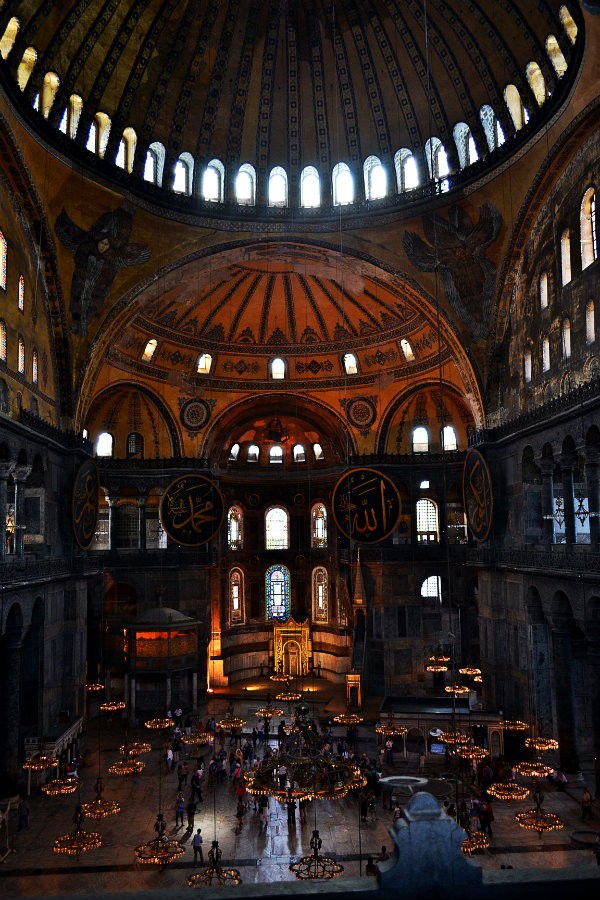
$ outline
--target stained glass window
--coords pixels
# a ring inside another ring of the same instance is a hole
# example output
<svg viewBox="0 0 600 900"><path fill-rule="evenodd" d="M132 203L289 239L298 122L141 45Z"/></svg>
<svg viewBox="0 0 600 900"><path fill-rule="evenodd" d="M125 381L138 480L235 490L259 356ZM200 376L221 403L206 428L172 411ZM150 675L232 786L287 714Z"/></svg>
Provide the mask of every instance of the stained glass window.
<svg viewBox="0 0 600 900"><path fill-rule="evenodd" d="M233 550L238 550L243 549L243 514L241 509L236 506L232 506L228 513L228 547Z"/></svg>
<svg viewBox="0 0 600 900"><path fill-rule="evenodd" d="M266 549L273 549L278 550L289 549L289 519L287 511L282 507L272 507L267 510L265 518Z"/></svg>
<svg viewBox="0 0 600 900"><path fill-rule="evenodd" d="M32 382L37 385L38 382L38 354L35 348L32 353Z"/></svg>
<svg viewBox="0 0 600 900"><path fill-rule="evenodd" d="M25 284L23 275L20 275L18 285L18 307L20 311L24 311Z"/></svg>
<svg viewBox="0 0 600 900"><path fill-rule="evenodd" d="M0 320L0 360L6 363L7 357L7 330L5 322L2 320Z"/></svg>
<svg viewBox="0 0 600 900"><path fill-rule="evenodd" d="M243 575L239 569L233 569L230 574L230 622L242 622L243 596Z"/></svg>
<svg viewBox="0 0 600 900"><path fill-rule="evenodd" d="M2 232L0 230L0 286L6 291L7 279L7 242Z"/></svg>
<svg viewBox="0 0 600 900"><path fill-rule="evenodd" d="M312 508L311 515L311 547L317 549L327 547L327 513L323 504L317 504Z"/></svg>
<svg viewBox="0 0 600 900"><path fill-rule="evenodd" d="M324 567L318 567L313 570L313 618L317 621L327 621L328 617L328 585L327 572Z"/></svg>
<svg viewBox="0 0 600 900"><path fill-rule="evenodd" d="M267 619L275 619L286 620L290 615L290 575L289 570L285 567L280 565L270 566L265 575L265 585L267 609Z"/></svg>
<svg viewBox="0 0 600 900"><path fill-rule="evenodd" d="M18 341L18 370L20 374L24 374L25 370L25 346L23 338L19 336Z"/></svg>

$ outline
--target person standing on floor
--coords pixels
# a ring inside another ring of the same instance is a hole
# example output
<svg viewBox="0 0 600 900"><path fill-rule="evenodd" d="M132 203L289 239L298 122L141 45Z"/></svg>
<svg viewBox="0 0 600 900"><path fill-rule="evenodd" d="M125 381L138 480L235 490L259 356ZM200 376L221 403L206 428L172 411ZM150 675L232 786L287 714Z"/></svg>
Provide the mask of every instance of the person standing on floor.
<svg viewBox="0 0 600 900"><path fill-rule="evenodd" d="M184 824L184 816L185 802L183 793L181 791L177 794L176 803L176 829L180 823L182 828Z"/></svg>
<svg viewBox="0 0 600 900"><path fill-rule="evenodd" d="M191 832L193 830L195 822L195 816L197 809L195 801L190 800L187 805L186 809L187 811L188 828Z"/></svg>
<svg viewBox="0 0 600 900"><path fill-rule="evenodd" d="M205 863L204 862L203 851L202 843L203 845L203 840L201 832L201 828L198 828L192 842L194 853L194 867L196 866L199 858L201 864Z"/></svg>

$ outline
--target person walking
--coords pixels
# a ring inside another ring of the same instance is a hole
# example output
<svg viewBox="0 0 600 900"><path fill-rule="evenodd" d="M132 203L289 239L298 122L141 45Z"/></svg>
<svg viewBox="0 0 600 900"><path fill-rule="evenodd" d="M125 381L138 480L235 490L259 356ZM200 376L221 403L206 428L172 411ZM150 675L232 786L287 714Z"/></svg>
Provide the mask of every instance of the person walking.
<svg viewBox="0 0 600 900"><path fill-rule="evenodd" d="M196 867L198 858L202 864L204 863L203 850L202 843L203 845L203 840L201 832L201 828L198 828L196 833L194 836L192 843L194 854L194 867Z"/></svg>
<svg viewBox="0 0 600 900"><path fill-rule="evenodd" d="M176 823L176 828L178 828L180 823L182 828L184 824L184 817L185 801L183 793L181 791L177 794L176 803L176 810L175 808L176 816L175 815Z"/></svg>
<svg viewBox="0 0 600 900"><path fill-rule="evenodd" d="M186 810L187 812L188 828L190 832L193 830L195 822L195 816L197 809L196 803L194 801L190 800L187 805Z"/></svg>

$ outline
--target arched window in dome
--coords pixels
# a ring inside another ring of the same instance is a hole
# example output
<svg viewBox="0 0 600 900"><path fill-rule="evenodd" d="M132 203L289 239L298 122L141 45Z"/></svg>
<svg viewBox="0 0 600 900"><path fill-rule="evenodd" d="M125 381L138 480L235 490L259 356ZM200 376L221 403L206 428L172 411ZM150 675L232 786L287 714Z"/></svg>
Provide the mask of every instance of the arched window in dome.
<svg viewBox="0 0 600 900"><path fill-rule="evenodd" d="M161 142L153 142L149 147L146 155L143 179L149 182L157 185L162 186L165 158L165 149Z"/></svg>
<svg viewBox="0 0 600 900"><path fill-rule="evenodd" d="M276 166L271 170L268 181L268 205L272 207L284 207L288 205L288 181L286 171L280 166Z"/></svg>
<svg viewBox="0 0 600 900"><path fill-rule="evenodd" d="M421 586L421 597L431 599L436 599L440 604L442 599L441 582L441 577L436 575L437 576L430 576L424 580Z"/></svg>
<svg viewBox="0 0 600 900"><path fill-rule="evenodd" d="M25 373L25 345L23 337L19 334L18 341L18 371L21 375Z"/></svg>
<svg viewBox="0 0 600 900"><path fill-rule="evenodd" d="M60 131L66 135L67 131L68 116L67 109L65 108L58 127Z"/></svg>
<svg viewBox="0 0 600 900"><path fill-rule="evenodd" d="M0 287L6 291L7 286L7 242L4 234L0 230Z"/></svg>
<svg viewBox="0 0 600 900"><path fill-rule="evenodd" d="M118 148L115 164L129 173L132 173L137 137L134 128L128 127L123 131L123 135Z"/></svg>
<svg viewBox="0 0 600 900"><path fill-rule="evenodd" d="M418 187L419 183L418 167L413 153L408 148L402 148L395 153L394 160L398 189L399 192L410 190Z"/></svg>
<svg viewBox="0 0 600 900"><path fill-rule="evenodd" d="M387 173L379 158L371 154L365 161L363 167L365 187L365 196L367 200L381 199L387 195Z"/></svg>
<svg viewBox="0 0 600 900"><path fill-rule="evenodd" d="M357 359L355 354L349 352L344 354L343 359L343 365L344 371L346 375L354 375L358 374L358 368Z"/></svg>
<svg viewBox="0 0 600 900"><path fill-rule="evenodd" d="M38 384L38 351L34 348L32 352L32 383Z"/></svg>
<svg viewBox="0 0 600 900"><path fill-rule="evenodd" d="M413 430L412 437L412 449L414 453L427 453L429 450L429 435L427 429L423 426L418 426Z"/></svg>
<svg viewBox="0 0 600 900"><path fill-rule="evenodd" d="M144 459L144 439L142 434L138 432L132 432L127 436L126 449L127 447L126 455L128 459Z"/></svg>
<svg viewBox="0 0 600 900"><path fill-rule="evenodd" d="M243 550L243 512L240 506L235 505L229 508L227 519L227 534L228 548L232 550Z"/></svg>
<svg viewBox="0 0 600 900"><path fill-rule="evenodd" d="M545 271L540 274L539 281L539 297L540 309L546 309L548 306L548 277Z"/></svg>
<svg viewBox="0 0 600 900"><path fill-rule="evenodd" d="M152 338L147 341L144 351L142 355L142 360L146 362L150 362L153 358L157 348L157 339Z"/></svg>
<svg viewBox="0 0 600 900"><path fill-rule="evenodd" d="M25 285L24 276L20 274L18 282L18 308L20 312L24 312L25 289Z"/></svg>
<svg viewBox="0 0 600 900"><path fill-rule="evenodd" d="M20 27L19 21L16 17L12 17L9 21L1 38L0 39L0 54L3 59L7 59L13 47L19 31Z"/></svg>
<svg viewBox="0 0 600 900"><path fill-rule="evenodd" d="M72 94L69 99L67 109L67 130L66 132L69 138L74 139L76 136L83 106L83 101L82 97L76 94Z"/></svg>
<svg viewBox="0 0 600 900"><path fill-rule="evenodd" d="M537 62L531 60L526 67L526 76L537 103L541 108L547 97L547 90L543 74Z"/></svg>
<svg viewBox="0 0 600 900"><path fill-rule="evenodd" d="M288 569L282 565L275 565L268 568L265 575L266 613L267 620L276 619L284 621L288 619L290 615L290 574Z"/></svg>
<svg viewBox="0 0 600 900"><path fill-rule="evenodd" d="M437 543L439 539L438 507L431 499L419 499L416 504L417 541L421 543Z"/></svg>
<svg viewBox="0 0 600 900"><path fill-rule="evenodd" d="M332 200L334 206L342 205L346 205L354 202L354 184L352 175L348 165L342 162L337 164L334 168L332 174Z"/></svg>
<svg viewBox="0 0 600 900"><path fill-rule="evenodd" d="M29 410L32 415L39 417L39 408L38 401L36 397L30 397L30 403Z"/></svg>
<svg viewBox="0 0 600 900"><path fill-rule="evenodd" d="M480 109L480 118L485 135L489 150L493 151L503 144L505 139L502 128L494 110L491 105L485 104Z"/></svg>
<svg viewBox="0 0 600 900"><path fill-rule="evenodd" d="M569 318L565 318L562 323L561 330L562 355L564 360L568 360L571 356L571 327Z"/></svg>
<svg viewBox="0 0 600 900"><path fill-rule="evenodd" d="M0 319L0 360L5 363L7 362L7 328L6 324L4 320Z"/></svg>
<svg viewBox="0 0 600 900"><path fill-rule="evenodd" d="M515 85L509 83L504 90L504 99L514 125L516 131L521 130L528 120L528 114L526 109L523 104L519 91Z"/></svg>
<svg viewBox="0 0 600 900"><path fill-rule="evenodd" d="M98 435L96 443L96 456L101 457L113 457L114 441L113 436L108 432L103 432Z"/></svg>
<svg viewBox="0 0 600 900"><path fill-rule="evenodd" d="M327 512L325 507L321 502L313 505L311 512L311 549L323 549L327 547Z"/></svg>
<svg viewBox="0 0 600 900"><path fill-rule="evenodd" d="M315 460L319 461L324 459L324 452L321 444L316 441L313 445L313 451L315 458Z"/></svg>
<svg viewBox="0 0 600 900"><path fill-rule="evenodd" d="M196 370L198 374L206 375L210 374L211 369L212 365L212 354L204 352L200 355L197 362Z"/></svg>
<svg viewBox="0 0 600 900"><path fill-rule="evenodd" d="M110 132L111 122L110 117L102 112L97 112L91 124L86 147L89 151L103 158L106 148Z"/></svg>
<svg viewBox="0 0 600 900"><path fill-rule="evenodd" d="M320 566L313 569L312 578L312 612L314 620L320 622L328 622L328 578L327 571L325 567Z"/></svg>
<svg viewBox="0 0 600 900"><path fill-rule="evenodd" d="M567 6L563 4L559 9L559 16L564 29L571 43L574 44L576 40L578 31L577 26Z"/></svg>
<svg viewBox="0 0 600 900"><path fill-rule="evenodd" d="M229 580L229 614L230 624L239 624L243 621L244 599L244 580L242 571L236 568L231 570Z"/></svg>
<svg viewBox="0 0 600 900"><path fill-rule="evenodd" d="M561 237L560 249L561 267L561 272L562 284L564 285L568 284L571 280L570 233L570 229L565 229Z"/></svg>
<svg viewBox="0 0 600 900"><path fill-rule="evenodd" d="M250 463L257 463L259 459L260 450L257 444L252 444L248 446L247 455L247 461Z"/></svg>
<svg viewBox="0 0 600 900"><path fill-rule="evenodd" d="M314 166L307 166L302 171L300 175L300 190L301 206L305 208L316 208L321 206L321 190L320 179L318 171Z"/></svg>
<svg viewBox="0 0 600 900"><path fill-rule="evenodd" d="M471 130L467 124L463 122L459 122L454 126L453 133L458 155L460 168L463 169L467 166L476 161L478 157L475 144Z"/></svg>
<svg viewBox="0 0 600 900"><path fill-rule="evenodd" d="M285 550L289 549L289 516L287 510L281 506L272 506L267 509L265 513L265 548L268 550Z"/></svg>
<svg viewBox="0 0 600 900"><path fill-rule="evenodd" d="M542 339L542 371L547 372L550 368L551 361L550 358L550 342L548 336L544 336Z"/></svg>
<svg viewBox="0 0 600 900"><path fill-rule="evenodd" d="M594 189L590 187L586 191L583 197L580 210L581 262L582 260L582 269L586 268L598 259L598 254L596 212L596 202Z"/></svg>
<svg viewBox="0 0 600 900"><path fill-rule="evenodd" d="M407 362L413 361L415 359L413 351L411 345L407 339L404 338L400 340L400 347L403 354Z"/></svg>
<svg viewBox="0 0 600 900"><path fill-rule="evenodd" d="M592 343L595 339L595 305L594 300L589 300L586 305L586 343Z"/></svg>
<svg viewBox="0 0 600 900"><path fill-rule="evenodd" d="M562 52L555 36L551 34L546 38L545 45L546 51L552 65L558 77L561 79L567 70L568 66L567 62Z"/></svg>
<svg viewBox="0 0 600 900"><path fill-rule="evenodd" d="M286 375L286 365L284 360L280 357L276 357L271 361L270 366L270 375L273 380L284 380Z"/></svg>
<svg viewBox="0 0 600 900"><path fill-rule="evenodd" d="M224 167L221 161L217 159L213 159L207 165L203 173L202 180L202 196L204 200L211 202L223 202L224 196L224 180L225 172Z"/></svg>
<svg viewBox="0 0 600 900"><path fill-rule="evenodd" d="M275 445L269 448L269 462L273 464L282 464L284 460L284 456L283 449L280 445Z"/></svg>
<svg viewBox="0 0 600 900"><path fill-rule="evenodd" d="M532 378L532 351L530 346L525 348L524 359L524 377L525 383L530 383Z"/></svg>
<svg viewBox="0 0 600 900"><path fill-rule="evenodd" d="M253 206L255 204L256 190L256 175L254 167L247 163L240 165L235 182L235 193L237 203L241 205L249 205Z"/></svg>
<svg viewBox="0 0 600 900"><path fill-rule="evenodd" d="M173 192L186 195L190 195L193 176L194 161L192 155L184 151L179 157L175 164L173 182Z"/></svg>
<svg viewBox="0 0 600 900"><path fill-rule="evenodd" d="M21 91L24 91L30 78L34 67L37 61L37 51L32 47L28 47L24 52L21 61L18 66L16 80Z"/></svg>
<svg viewBox="0 0 600 900"><path fill-rule="evenodd" d="M306 452L304 446L300 444L296 444L293 448L293 456L294 462L298 463L302 463L306 462Z"/></svg>
<svg viewBox="0 0 600 900"><path fill-rule="evenodd" d="M456 451L458 448L458 443L455 428L451 425L447 425L442 429L441 440L444 451Z"/></svg>
<svg viewBox="0 0 600 900"><path fill-rule="evenodd" d="M44 118L48 118L51 109L58 90L60 85L60 80L57 74L51 71L46 73L44 77L41 92L41 101L40 110Z"/></svg>
<svg viewBox="0 0 600 900"><path fill-rule="evenodd" d="M434 136L427 140L424 147L430 178L435 181L445 178L449 173L449 169L446 151L442 142L438 137Z"/></svg>
<svg viewBox="0 0 600 900"><path fill-rule="evenodd" d="M240 447L239 443L236 442L231 446L229 454L229 461L237 461L238 457L239 457Z"/></svg>

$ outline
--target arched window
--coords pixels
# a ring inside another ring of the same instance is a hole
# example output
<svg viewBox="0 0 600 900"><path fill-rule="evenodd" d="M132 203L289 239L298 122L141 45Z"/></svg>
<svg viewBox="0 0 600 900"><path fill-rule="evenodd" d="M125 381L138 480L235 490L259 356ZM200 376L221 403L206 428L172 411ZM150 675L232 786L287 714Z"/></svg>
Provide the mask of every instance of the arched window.
<svg viewBox="0 0 600 900"><path fill-rule="evenodd" d="M440 604L442 599L441 584L441 580L440 576L430 576L421 584L421 595L423 598L436 599Z"/></svg>
<svg viewBox="0 0 600 900"><path fill-rule="evenodd" d="M589 300L586 305L586 343L592 343L595 339L595 307L594 300Z"/></svg>
<svg viewBox="0 0 600 900"><path fill-rule="evenodd" d="M288 186L287 175L284 169L280 166L276 166L271 171L268 182L268 204L272 207L276 206L285 207L288 203Z"/></svg>
<svg viewBox="0 0 600 900"><path fill-rule="evenodd" d="M293 448L293 456L294 462L301 463L306 462L306 454L304 446L300 444L296 444Z"/></svg>
<svg viewBox="0 0 600 900"><path fill-rule="evenodd" d="M157 339L152 338L147 341L144 351L142 355L142 360L146 362L150 362L153 358L157 348Z"/></svg>
<svg viewBox="0 0 600 900"><path fill-rule="evenodd" d="M546 38L545 45L546 51L552 65L558 77L562 78L568 67L566 60L562 52L555 36L551 34Z"/></svg>
<svg viewBox="0 0 600 900"><path fill-rule="evenodd" d="M259 456L260 451L258 445L252 444L248 446L247 455L247 461L251 463L258 462Z"/></svg>
<svg viewBox="0 0 600 900"><path fill-rule="evenodd" d="M135 153L135 149L137 140L137 136L133 128L129 127L124 130L122 139L120 141L115 164L129 173L132 172Z"/></svg>
<svg viewBox="0 0 600 900"><path fill-rule="evenodd" d="M302 171L300 177L300 188L301 206L305 208L318 208L321 204L321 196L320 179L318 171L314 166L307 166Z"/></svg>
<svg viewBox="0 0 600 900"><path fill-rule="evenodd" d="M524 355L524 377L525 383L530 383L532 378L532 352L530 347L526 347Z"/></svg>
<svg viewBox="0 0 600 900"><path fill-rule="evenodd" d="M24 310L25 284L23 275L20 274L18 284L18 307L19 311L23 312Z"/></svg>
<svg viewBox="0 0 600 900"><path fill-rule="evenodd" d="M571 355L571 328L569 319L567 318L563 320L561 329L562 347L563 359L568 360Z"/></svg>
<svg viewBox="0 0 600 900"><path fill-rule="evenodd" d="M354 200L354 185L352 175L348 165L342 162L337 164L334 168L332 174L332 200L334 206L351 204Z"/></svg>
<svg viewBox="0 0 600 900"><path fill-rule="evenodd" d="M202 177L202 196L204 200L211 202L223 202L224 196L224 178L225 172L223 164L217 159L213 159L207 165Z"/></svg>
<svg viewBox="0 0 600 900"><path fill-rule="evenodd" d="M25 344L22 336L18 336L18 371L21 375L25 373Z"/></svg>
<svg viewBox="0 0 600 900"><path fill-rule="evenodd" d="M17 71L17 82L21 91L24 91L26 87L34 67L37 61L37 51L32 47L28 47L24 52Z"/></svg>
<svg viewBox="0 0 600 900"><path fill-rule="evenodd" d="M210 373L212 365L212 354L204 352L198 358L196 370L198 374L208 375Z"/></svg>
<svg viewBox="0 0 600 900"><path fill-rule="evenodd" d="M439 539L438 514L437 506L431 499L419 499L416 505L417 533L417 541L424 543L437 543Z"/></svg>
<svg viewBox="0 0 600 900"><path fill-rule="evenodd" d="M461 170L478 159L472 134L468 125L463 122L458 122L453 129L453 134L457 150Z"/></svg>
<svg viewBox="0 0 600 900"><path fill-rule="evenodd" d="M0 232L0 287L5 290L7 286L7 242L1 230Z"/></svg>
<svg viewBox="0 0 600 900"><path fill-rule="evenodd" d="M230 447L229 458L230 461L235 461L239 458L240 447L239 443L235 443Z"/></svg>
<svg viewBox="0 0 600 900"><path fill-rule="evenodd" d="M571 281L571 268L570 245L570 230L566 228L561 237L560 251L561 257L561 270L562 284L565 285Z"/></svg>
<svg viewBox="0 0 600 900"><path fill-rule="evenodd" d="M0 360L6 363L7 361L7 328L4 320L0 320Z"/></svg>
<svg viewBox="0 0 600 900"><path fill-rule="evenodd" d="M83 100L81 96L74 94L69 98L67 110L67 130L66 132L71 139L75 138L77 131L83 106Z"/></svg>
<svg viewBox="0 0 600 900"><path fill-rule="evenodd" d="M236 201L242 205L254 205L256 193L256 175L254 167L246 163L241 165L238 171L235 182L235 189Z"/></svg>
<svg viewBox="0 0 600 900"><path fill-rule="evenodd" d="M429 437L427 429L422 426L418 426L413 430L412 439L412 448L414 453L425 453L429 451Z"/></svg>
<svg viewBox="0 0 600 900"><path fill-rule="evenodd" d="M144 439L142 434L138 432L131 432L127 438L127 458L129 459L133 458L142 459L144 458Z"/></svg>
<svg viewBox="0 0 600 900"><path fill-rule="evenodd" d="M0 41L0 55L6 60L13 47L19 31L20 27L19 21L16 17L12 17L9 21Z"/></svg>
<svg viewBox="0 0 600 900"><path fill-rule="evenodd" d="M550 344L549 337L545 336L542 340L542 368L543 372L547 372L550 368Z"/></svg>
<svg viewBox="0 0 600 900"><path fill-rule="evenodd" d="M3 378L0 378L0 412L6 414L10 413L10 395L7 383Z"/></svg>
<svg viewBox="0 0 600 900"><path fill-rule="evenodd" d="M29 410L31 414L39 417L39 407L38 402L36 397L30 397L30 403Z"/></svg>
<svg viewBox="0 0 600 900"><path fill-rule="evenodd" d="M413 361L415 357L411 345L407 339L400 339L400 347L406 361Z"/></svg>
<svg viewBox="0 0 600 900"><path fill-rule="evenodd" d="M278 506L274 506L268 508L265 514L265 545L266 549L285 550L289 549L289 516L287 511L284 507Z"/></svg>
<svg viewBox="0 0 600 900"><path fill-rule="evenodd" d="M228 512L227 521L227 534L228 548L232 550L243 550L243 510L238 506L231 506Z"/></svg>
<svg viewBox="0 0 600 900"><path fill-rule="evenodd" d="M315 460L319 461L324 459L324 452L322 447L320 443L313 443L313 451L315 458Z"/></svg>
<svg viewBox="0 0 600 900"><path fill-rule="evenodd" d="M418 187L419 181L417 164L414 156L408 148L402 148L395 153L394 160L398 189L401 192Z"/></svg>
<svg viewBox="0 0 600 900"><path fill-rule="evenodd" d="M519 92L515 85L509 83L504 90L504 98L516 131L520 130L528 120L528 116Z"/></svg>
<svg viewBox="0 0 600 900"><path fill-rule="evenodd" d="M290 575L289 571L285 566L279 565L275 565L268 568L265 575L266 613L267 620L276 619L284 621L288 619L290 615Z"/></svg>
<svg viewBox="0 0 600 900"><path fill-rule="evenodd" d="M562 5L559 9L559 16L564 29L571 43L575 43L578 31L577 26L570 13L566 5Z"/></svg>
<svg viewBox="0 0 600 900"><path fill-rule="evenodd" d="M539 297L540 309L546 309L548 306L548 278L546 272L542 272L539 278Z"/></svg>
<svg viewBox="0 0 600 900"><path fill-rule="evenodd" d="M103 159L110 132L111 121L108 115L99 111L95 116L91 124L86 147L91 152L96 154Z"/></svg>
<svg viewBox="0 0 600 900"><path fill-rule="evenodd" d="M502 128L494 110L489 104L485 104L480 109L480 118L484 131L489 150L492 151L496 149L504 143L504 134Z"/></svg>
<svg viewBox="0 0 600 900"><path fill-rule="evenodd" d="M315 621L326 622L328 619L328 579L327 570L323 567L317 567L313 570L312 579L312 596L313 618Z"/></svg>
<svg viewBox="0 0 600 900"><path fill-rule="evenodd" d="M186 152L181 154L176 162L174 170L173 187L174 192L190 196L192 183L194 162L193 157ZM211 197L205 197L205 199L219 199ZM208 176L205 171L204 180Z"/></svg>
<svg viewBox="0 0 600 900"><path fill-rule="evenodd" d="M113 437L109 432L104 432L98 435L96 446L96 456L101 457L113 457L114 442Z"/></svg>
<svg viewBox="0 0 600 900"><path fill-rule="evenodd" d="M285 362L282 358L275 358L271 361L270 368L271 378L274 380L281 380L285 379L286 371L286 367Z"/></svg>
<svg viewBox="0 0 600 900"><path fill-rule="evenodd" d="M165 158L165 149L161 142L153 142L149 147L146 156L144 168L144 180L162 187Z"/></svg>
<svg viewBox="0 0 600 900"><path fill-rule="evenodd" d="M547 91L545 81L541 70L536 61L530 61L526 67L526 76L537 103L541 107L545 101L547 96Z"/></svg>
<svg viewBox="0 0 600 900"><path fill-rule="evenodd" d="M244 580L242 571L239 569L232 569L230 573L229 582L229 616L231 624L238 624L243 621L244 598L243 593Z"/></svg>
<svg viewBox="0 0 600 900"><path fill-rule="evenodd" d="M34 384L38 384L38 354L37 349L33 349L32 354L32 381Z"/></svg>
<svg viewBox="0 0 600 900"><path fill-rule="evenodd" d="M458 445L456 431L452 425L445 425L442 431L441 438L442 446L445 451L455 451L458 449Z"/></svg>
<svg viewBox="0 0 600 900"><path fill-rule="evenodd" d="M585 193L581 203L580 214L581 250L582 269L586 268L598 259L598 251L596 227L596 212L595 193L594 189L590 187Z"/></svg>
<svg viewBox="0 0 600 900"><path fill-rule="evenodd" d="M387 193L387 173L378 157L374 156L368 156L363 165L365 188L365 195L367 200L379 199L385 197Z"/></svg>
<svg viewBox="0 0 600 900"><path fill-rule="evenodd" d="M354 375L358 373L358 369L356 356L352 353L346 353L343 357L343 365L345 374L350 375Z"/></svg>
<svg viewBox="0 0 600 900"><path fill-rule="evenodd" d="M282 464L284 459L283 448L279 445L275 445L269 448L269 462L276 464Z"/></svg>
<svg viewBox="0 0 600 900"><path fill-rule="evenodd" d="M321 503L317 503L312 507L311 514L311 548L316 549L322 549L327 547L327 514L325 506Z"/></svg>
<svg viewBox="0 0 600 900"><path fill-rule="evenodd" d="M428 139L425 144L425 155L427 162L430 178L434 180L442 179L449 174L449 169L446 151L441 140L435 136Z"/></svg>

